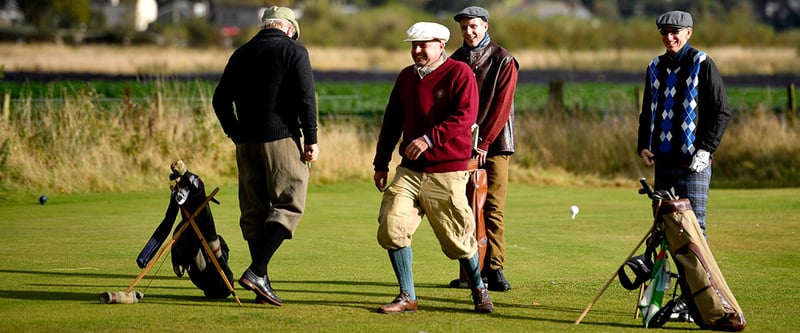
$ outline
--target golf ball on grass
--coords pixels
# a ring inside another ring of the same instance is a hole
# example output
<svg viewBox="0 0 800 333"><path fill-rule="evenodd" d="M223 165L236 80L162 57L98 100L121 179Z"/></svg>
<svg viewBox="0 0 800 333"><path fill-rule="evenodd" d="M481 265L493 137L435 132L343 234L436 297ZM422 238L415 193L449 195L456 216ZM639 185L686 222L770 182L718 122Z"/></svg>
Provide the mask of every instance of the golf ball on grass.
<svg viewBox="0 0 800 333"><path fill-rule="evenodd" d="M575 205L573 205L570 207L571 219L574 219L578 213L579 211L579 207Z"/></svg>

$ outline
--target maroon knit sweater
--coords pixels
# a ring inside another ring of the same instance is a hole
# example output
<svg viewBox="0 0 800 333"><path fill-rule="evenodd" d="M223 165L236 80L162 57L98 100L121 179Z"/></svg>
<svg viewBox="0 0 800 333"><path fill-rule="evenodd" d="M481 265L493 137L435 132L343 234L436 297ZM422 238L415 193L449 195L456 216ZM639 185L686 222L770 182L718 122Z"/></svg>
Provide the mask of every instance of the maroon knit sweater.
<svg viewBox="0 0 800 333"><path fill-rule="evenodd" d="M471 126L475 123L479 104L479 97L477 85L474 75L468 65L448 58L441 66L421 79L415 72L413 65L404 68L397 77L384 116L373 163L375 171L388 171L388 166L395 146L402 136L399 150L402 155L407 145L416 138L427 135L433 145L417 159L413 161L403 156L401 165L415 171L432 173L468 170L467 163L472 154L471 133Z"/></svg>

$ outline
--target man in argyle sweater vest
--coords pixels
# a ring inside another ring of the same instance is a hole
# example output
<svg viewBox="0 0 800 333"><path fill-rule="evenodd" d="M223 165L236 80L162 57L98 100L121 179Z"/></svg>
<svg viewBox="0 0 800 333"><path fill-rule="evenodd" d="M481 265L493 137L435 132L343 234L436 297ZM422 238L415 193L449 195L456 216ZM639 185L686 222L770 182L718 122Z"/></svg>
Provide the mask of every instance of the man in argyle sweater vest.
<svg viewBox="0 0 800 333"><path fill-rule="evenodd" d="M689 199L700 226L705 235L706 205L711 177L711 164L713 153L717 150L731 116L728 106L724 83L711 57L705 53L693 48L688 42L693 32L691 14L680 11L672 11L660 15L656 21L666 52L652 60L647 69L643 100L639 121L637 151L648 166L655 165L655 190L674 190L678 197Z"/></svg>

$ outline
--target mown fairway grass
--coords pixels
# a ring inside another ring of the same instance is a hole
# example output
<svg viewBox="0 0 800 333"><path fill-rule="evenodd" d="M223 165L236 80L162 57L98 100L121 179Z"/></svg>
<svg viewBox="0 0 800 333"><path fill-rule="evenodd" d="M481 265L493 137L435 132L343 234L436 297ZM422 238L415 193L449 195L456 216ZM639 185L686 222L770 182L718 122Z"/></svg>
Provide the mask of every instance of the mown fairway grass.
<svg viewBox="0 0 800 333"><path fill-rule="evenodd" d="M445 287L457 274L456 262L444 258L428 224L422 223L414 242L415 275L421 308L416 314L380 315L374 309L396 296L397 286L386 253L375 242L376 217L380 195L369 183L315 185L310 188L307 213L294 239L285 242L269 268L277 293L286 301L282 308L253 304L253 295L235 286L244 306L239 308L232 297L225 300L206 300L187 278L174 277L167 256L134 288L146 294L139 304L99 305L100 292L125 290L139 273L135 258L166 210L168 191L64 196L53 194L43 207L33 198L23 202L0 202L0 225L4 242L0 263L0 332L168 331L299 332L331 331L342 332L643 332L640 321L633 318L636 294L623 289L615 280L579 326L574 321L646 232L651 222L650 201L636 193L636 183L627 188L604 189L523 185L511 184L507 213L508 229L507 274L515 289L505 293L492 293L497 312L487 315L473 313L468 291ZM749 332L793 332L800 326L800 286L796 285L800 223L800 188L753 190L712 190L709 206L710 244L727 281L747 315ZM231 266L237 279L250 260L237 226L238 210L235 187L223 186L217 197L222 204L212 206L218 229L231 246ZM693 324L667 323L668 331L697 330ZM574 203L582 208L576 219L570 220L568 209ZM209 191L216 185L207 180Z"/></svg>

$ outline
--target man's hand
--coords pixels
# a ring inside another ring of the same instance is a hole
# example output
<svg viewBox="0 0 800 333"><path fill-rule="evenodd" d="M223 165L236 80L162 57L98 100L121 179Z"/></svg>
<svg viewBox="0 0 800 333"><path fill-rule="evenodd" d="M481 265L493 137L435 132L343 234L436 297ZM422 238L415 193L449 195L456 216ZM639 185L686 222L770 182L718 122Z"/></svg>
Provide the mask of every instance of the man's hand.
<svg viewBox="0 0 800 333"><path fill-rule="evenodd" d="M307 143L304 147L303 160L306 162L313 162L318 160L319 154L319 149L317 144L313 144L309 145Z"/></svg>
<svg viewBox="0 0 800 333"><path fill-rule="evenodd" d="M646 165L651 166L654 164L654 154L650 151L647 149L643 149L640 153L640 157L645 161Z"/></svg>
<svg viewBox="0 0 800 333"><path fill-rule="evenodd" d="M374 176L374 182L377 189L381 192L385 191L388 176L388 172L386 171L375 171Z"/></svg>
<svg viewBox="0 0 800 333"><path fill-rule="evenodd" d="M695 154L691 163L689 169L694 172L700 172L707 168L709 164L710 158L710 154L707 150L699 149Z"/></svg>
<svg viewBox="0 0 800 333"><path fill-rule="evenodd" d="M411 160L416 160L423 152L429 148L427 141L422 137L418 137L411 142L406 148L404 152L405 157Z"/></svg>
<svg viewBox="0 0 800 333"><path fill-rule="evenodd" d="M487 151L483 150L479 148L475 148L473 155L473 158L477 160L479 166L483 166L486 162L487 155Z"/></svg>

